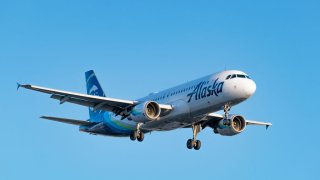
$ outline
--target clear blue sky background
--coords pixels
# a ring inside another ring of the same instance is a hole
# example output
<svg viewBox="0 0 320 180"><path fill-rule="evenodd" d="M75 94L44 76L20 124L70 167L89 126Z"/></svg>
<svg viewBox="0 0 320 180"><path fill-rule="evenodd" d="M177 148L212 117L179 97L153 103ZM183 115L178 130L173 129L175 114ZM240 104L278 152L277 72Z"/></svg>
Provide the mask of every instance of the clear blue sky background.
<svg viewBox="0 0 320 180"><path fill-rule="evenodd" d="M0 1L0 70L1 84L0 179L53 179L164 179L170 177L182 179L261 179L319 179L320 155L318 104L319 100L320 16L319 1L306 0L302 1L290 0L286 1L272 0L262 2L253 0L233 1L123 1L66 1L62 0L50 1L14 1ZM258 85L257 93L249 100L238 106L233 108L232 112L242 114L249 119L273 122L274 126L268 131L261 127L250 127L242 134L231 138L214 135L210 129L206 129L199 136L203 143L202 151L189 151L185 146L186 140L192 136L191 130L186 129L163 133L155 132L147 136L144 143L131 142L128 138L111 138L78 133L78 127L40 120L40 115L51 115L79 119L88 119L87 108L69 104L59 105L47 95L24 90L16 91L16 82L28 83L83 93L85 92L84 71L94 68L108 96L119 98L132 99L227 68L243 70L251 75Z"/></svg>

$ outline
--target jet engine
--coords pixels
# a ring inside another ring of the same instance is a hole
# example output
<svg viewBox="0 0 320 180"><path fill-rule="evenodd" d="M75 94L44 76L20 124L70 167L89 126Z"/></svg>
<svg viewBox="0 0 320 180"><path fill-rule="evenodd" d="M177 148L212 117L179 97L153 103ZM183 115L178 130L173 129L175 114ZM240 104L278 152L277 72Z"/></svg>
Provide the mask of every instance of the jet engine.
<svg viewBox="0 0 320 180"><path fill-rule="evenodd" d="M215 129L214 127L214 132L223 136L233 136L238 134L244 131L246 127L246 123L245 118L239 115L230 115L229 120L229 125L227 124L225 119L221 120L220 121L217 125Z"/></svg>
<svg viewBox="0 0 320 180"><path fill-rule="evenodd" d="M131 112L130 117L133 121L138 122L144 123L145 122L156 120L160 117L161 111L161 109L158 103L151 101L146 101L148 102L144 102L134 107Z"/></svg>

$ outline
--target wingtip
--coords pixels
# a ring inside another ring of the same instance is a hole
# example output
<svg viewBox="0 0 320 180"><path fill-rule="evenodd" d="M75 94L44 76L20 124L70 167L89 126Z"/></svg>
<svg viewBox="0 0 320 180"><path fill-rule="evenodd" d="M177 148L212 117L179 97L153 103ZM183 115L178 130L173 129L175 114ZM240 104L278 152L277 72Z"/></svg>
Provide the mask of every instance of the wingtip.
<svg viewBox="0 0 320 180"><path fill-rule="evenodd" d="M48 119L50 117L46 116L42 116L39 118L44 119Z"/></svg>
<svg viewBox="0 0 320 180"><path fill-rule="evenodd" d="M23 84L17 83L17 90L19 90L21 88L31 89L32 87L32 85L30 84Z"/></svg>
<svg viewBox="0 0 320 180"><path fill-rule="evenodd" d="M48 116L41 116L40 119L45 120L52 120L52 117Z"/></svg>
<svg viewBox="0 0 320 180"><path fill-rule="evenodd" d="M270 127L271 126L273 125L271 124L267 125L266 124L266 129L267 131Z"/></svg>
<svg viewBox="0 0 320 180"><path fill-rule="evenodd" d="M21 84L17 82L17 91L20 89L21 85Z"/></svg>

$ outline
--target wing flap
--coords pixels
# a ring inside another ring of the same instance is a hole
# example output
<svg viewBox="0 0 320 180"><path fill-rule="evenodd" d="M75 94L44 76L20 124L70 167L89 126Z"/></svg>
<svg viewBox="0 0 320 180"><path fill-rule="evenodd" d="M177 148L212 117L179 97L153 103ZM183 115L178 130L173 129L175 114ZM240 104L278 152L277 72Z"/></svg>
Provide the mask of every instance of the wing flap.
<svg viewBox="0 0 320 180"><path fill-rule="evenodd" d="M97 104L101 103L103 102L94 102L81 99L75 98L70 98L65 102L67 102L83 106L88 107L89 107L93 108L97 106ZM118 108L122 109L122 107L114 106L109 106L105 104L105 105L102 106L98 108L95 109L97 110L112 111L116 108ZM64 98L64 96L58 95L52 95L51 98L59 101Z"/></svg>
<svg viewBox="0 0 320 180"><path fill-rule="evenodd" d="M79 120L69 119L63 118L53 117L47 116L43 116L40 118L48 120L55 121L63 123L72 124L70 125L86 126L94 125L96 123L94 123L87 121Z"/></svg>

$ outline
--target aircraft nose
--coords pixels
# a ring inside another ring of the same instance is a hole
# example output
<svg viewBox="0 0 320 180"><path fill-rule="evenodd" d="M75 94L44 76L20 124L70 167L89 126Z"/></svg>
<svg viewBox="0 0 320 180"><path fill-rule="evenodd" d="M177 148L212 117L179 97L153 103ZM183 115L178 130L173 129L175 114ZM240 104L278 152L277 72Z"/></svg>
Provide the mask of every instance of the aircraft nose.
<svg viewBox="0 0 320 180"><path fill-rule="evenodd" d="M251 81L248 83L246 83L246 87L243 89L245 89L245 93L246 97L247 98L251 97L256 91L256 87L257 89L256 84L253 80L249 80Z"/></svg>

